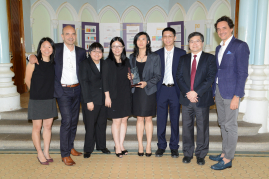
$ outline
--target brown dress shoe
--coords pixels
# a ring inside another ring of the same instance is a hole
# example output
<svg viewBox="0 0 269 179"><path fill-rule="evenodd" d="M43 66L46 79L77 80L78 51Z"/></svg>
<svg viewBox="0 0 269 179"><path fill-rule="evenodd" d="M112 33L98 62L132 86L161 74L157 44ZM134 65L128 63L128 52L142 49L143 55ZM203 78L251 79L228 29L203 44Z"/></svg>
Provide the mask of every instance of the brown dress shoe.
<svg viewBox="0 0 269 179"><path fill-rule="evenodd" d="M71 154L74 156L78 156L82 155L82 153L77 151L73 148L72 150L71 148Z"/></svg>
<svg viewBox="0 0 269 179"><path fill-rule="evenodd" d="M63 157L62 160L65 164L65 165L70 166L72 166L76 164L69 155L68 157Z"/></svg>

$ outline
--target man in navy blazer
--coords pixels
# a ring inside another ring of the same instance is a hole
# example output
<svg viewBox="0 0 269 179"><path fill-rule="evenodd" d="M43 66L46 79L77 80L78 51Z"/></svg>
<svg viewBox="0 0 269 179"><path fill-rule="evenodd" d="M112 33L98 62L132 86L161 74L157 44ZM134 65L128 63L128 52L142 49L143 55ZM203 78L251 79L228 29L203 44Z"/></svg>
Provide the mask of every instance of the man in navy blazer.
<svg viewBox="0 0 269 179"><path fill-rule="evenodd" d="M78 79L79 67L80 62L86 59L86 50L74 45L76 40L76 32L73 27L68 25L69 26L64 27L62 33L62 38L65 43L59 43L55 44L56 51L54 60L55 62L54 66L55 70L54 97L57 98L58 105L61 113L62 121L61 119L60 136L60 148L62 160L66 165L71 166L75 164L75 163L69 155L78 156L83 153L77 152L74 148L74 141L76 134L79 115L80 105L80 95L81 91L80 86ZM32 63L39 63L33 54L28 60Z"/></svg>
<svg viewBox="0 0 269 179"><path fill-rule="evenodd" d="M218 34L222 41L216 49L216 63L218 70L216 76L214 87L215 97L218 115L218 122L221 128L222 140L222 154L215 156L210 156L209 159L219 162L216 164L211 166L212 169L217 170L221 170L232 167L232 160L234 157L238 136L237 129L238 131L237 119L239 110L238 110L240 99L244 96L244 92L245 84L248 73L249 49L247 43L235 38L232 34L234 25L232 20L228 16L224 16L219 18L215 24L215 28Z"/></svg>
<svg viewBox="0 0 269 179"><path fill-rule="evenodd" d="M192 52L188 54L181 57L178 68L176 77L177 79L177 83L180 89L180 98L179 102L182 104L182 119L183 127L182 131L183 151L184 154L183 163L190 163L195 149L195 153L197 160L197 164L202 165L206 164L204 159L208 152L209 148L209 107L214 104L213 93L211 87L215 79L217 69L215 60L215 56L211 54L203 52L204 37L201 33L197 32L192 32L188 37L189 47ZM196 126L197 130L196 145L196 150L194 143L194 120L196 116Z"/></svg>
<svg viewBox="0 0 269 179"><path fill-rule="evenodd" d="M179 157L178 151L179 145L178 146L179 140L179 123L180 105L179 101L180 91L178 86L176 82L176 76L177 68L181 57L187 53L183 50L174 46L174 42L176 39L176 33L174 29L170 27L166 27L162 32L162 40L164 44L164 48L159 49L156 53L159 54L161 61L161 72L162 76L161 80L157 84L157 125L158 149L155 154L156 157L161 157L165 151L167 144L165 134L166 136L166 128L168 113L168 105L169 109L171 128L171 134L169 146L171 151L171 157L175 158Z"/></svg>

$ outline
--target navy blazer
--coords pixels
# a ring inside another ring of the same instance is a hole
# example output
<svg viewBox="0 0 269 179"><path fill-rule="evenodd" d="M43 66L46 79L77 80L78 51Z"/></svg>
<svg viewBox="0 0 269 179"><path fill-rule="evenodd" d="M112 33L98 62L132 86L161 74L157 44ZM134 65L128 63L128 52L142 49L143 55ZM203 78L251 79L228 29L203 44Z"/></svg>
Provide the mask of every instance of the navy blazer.
<svg viewBox="0 0 269 179"><path fill-rule="evenodd" d="M147 82L147 84L145 88L144 88L147 95L150 95L156 92L157 90L157 86L156 86L158 82L161 78L161 64L159 55L153 52L147 56L147 60L143 70L142 78L144 78L141 80ZM129 58L130 62L131 68L134 68L136 65L136 58L134 54L132 53ZM134 93L135 89L135 88L136 87L132 88L132 93Z"/></svg>
<svg viewBox="0 0 269 179"><path fill-rule="evenodd" d="M173 61L172 68L172 73L175 87L176 87L177 96L179 99L180 94L180 90L179 87L176 82L176 74L178 66L181 56L185 55L186 53L186 51L176 47L174 47ZM161 80L158 82L157 87L157 100L158 100L162 86L165 70L165 52L164 48L162 48L156 51L156 53L160 56L161 62L161 75L162 73Z"/></svg>
<svg viewBox="0 0 269 179"><path fill-rule="evenodd" d="M244 95L244 93L245 83L248 76L248 70L249 56L250 52L247 43L233 37L226 49L223 55L223 57L220 65L219 66L218 59L218 54L219 50L221 47L220 45L216 47L216 51L215 53L216 59L216 63L218 70L216 74L215 82L213 86L214 87L213 91L215 96L215 92L216 80L218 77L218 85L221 96L225 99L232 99L234 95L239 96L241 99Z"/></svg>
<svg viewBox="0 0 269 179"><path fill-rule="evenodd" d="M198 102L196 103L197 107L206 107L210 106L214 104L213 94L211 86L214 82L217 70L216 64L215 61L215 56L211 54L203 52L202 53L199 60L197 68L193 87L195 92L198 94ZM179 100L181 105L188 106L190 102L190 100L186 97L186 93L190 91L191 89L190 83L191 81L191 53L188 54L183 56L182 56L180 61L179 64L176 77L178 86L179 86L180 90L180 98Z"/></svg>
<svg viewBox="0 0 269 179"><path fill-rule="evenodd" d="M63 67L63 57L64 43L58 43L56 44L55 45L55 59L54 57L55 65L54 64L55 72L55 80L54 89L55 87L54 93L54 97L56 98L60 98L63 94L63 88L61 84L61 80ZM79 66L80 62L86 59L86 50L82 48L75 46L76 60L76 68L77 78L79 74Z"/></svg>

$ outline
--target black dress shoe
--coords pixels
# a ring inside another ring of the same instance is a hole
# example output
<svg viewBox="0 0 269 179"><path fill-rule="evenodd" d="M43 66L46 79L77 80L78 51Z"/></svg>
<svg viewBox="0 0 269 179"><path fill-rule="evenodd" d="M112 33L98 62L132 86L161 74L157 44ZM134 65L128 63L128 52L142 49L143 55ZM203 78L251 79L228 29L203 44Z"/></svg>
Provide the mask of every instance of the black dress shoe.
<svg viewBox="0 0 269 179"><path fill-rule="evenodd" d="M143 153L139 153L138 151L138 156L143 156L145 154Z"/></svg>
<svg viewBox="0 0 269 179"><path fill-rule="evenodd" d="M146 158L147 157L151 157L152 153L145 153Z"/></svg>
<svg viewBox="0 0 269 179"><path fill-rule="evenodd" d="M192 157L189 157L185 156L182 161L184 162L182 163L190 163L192 159Z"/></svg>
<svg viewBox="0 0 269 179"><path fill-rule="evenodd" d="M106 148L104 149L98 149L96 150L101 150L102 152L102 153L106 154L110 154L111 152Z"/></svg>
<svg viewBox="0 0 269 179"><path fill-rule="evenodd" d="M155 152L155 156L158 157L162 157L164 152L165 152L165 149L163 149L157 148L159 149Z"/></svg>
<svg viewBox="0 0 269 179"><path fill-rule="evenodd" d="M204 158L197 157L197 164L200 165L204 165L205 163L205 162Z"/></svg>
<svg viewBox="0 0 269 179"><path fill-rule="evenodd" d="M171 157L174 158L178 158L179 156L178 150L171 149Z"/></svg>
<svg viewBox="0 0 269 179"><path fill-rule="evenodd" d="M91 154L90 152L84 152L84 158L88 158L92 155Z"/></svg>

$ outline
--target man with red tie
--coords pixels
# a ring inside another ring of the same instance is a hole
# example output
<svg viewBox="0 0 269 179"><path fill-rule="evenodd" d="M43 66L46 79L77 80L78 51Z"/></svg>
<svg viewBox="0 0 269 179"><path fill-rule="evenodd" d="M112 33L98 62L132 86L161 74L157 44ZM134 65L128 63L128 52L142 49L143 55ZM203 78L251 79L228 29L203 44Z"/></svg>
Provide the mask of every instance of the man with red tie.
<svg viewBox="0 0 269 179"><path fill-rule="evenodd" d="M214 55L207 53L203 52L203 46L204 38L202 34L198 32L192 32L188 37L189 47L191 51L189 54L182 56L178 66L177 73L176 77L178 85L180 89L180 96L179 101L182 106L182 117L183 129L182 133L183 149L184 158L183 159L183 163L190 163L193 156L194 148L197 160L197 164L202 165L206 164L204 159L208 152L209 146L209 107L214 104L213 94L212 89L212 83L214 82L217 69ZM194 120L196 116L196 123L197 131L196 144L197 146L195 150L194 139Z"/></svg>

